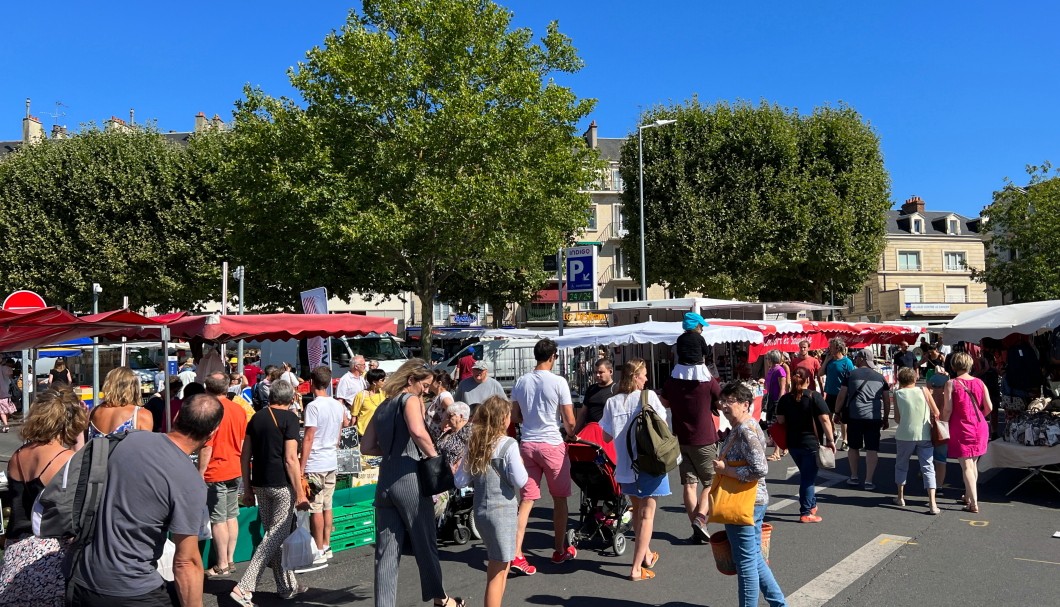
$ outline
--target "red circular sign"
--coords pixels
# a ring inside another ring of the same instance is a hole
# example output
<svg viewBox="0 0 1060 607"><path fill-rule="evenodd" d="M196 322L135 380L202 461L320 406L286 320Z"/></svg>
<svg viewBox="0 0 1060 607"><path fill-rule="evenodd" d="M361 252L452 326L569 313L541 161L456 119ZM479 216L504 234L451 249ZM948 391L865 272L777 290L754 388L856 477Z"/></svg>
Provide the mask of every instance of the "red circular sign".
<svg viewBox="0 0 1060 607"><path fill-rule="evenodd" d="M38 294L32 291L24 290L20 290L9 295L4 301L2 305L2 309L7 310L15 310L38 309L47 307L44 299Z"/></svg>

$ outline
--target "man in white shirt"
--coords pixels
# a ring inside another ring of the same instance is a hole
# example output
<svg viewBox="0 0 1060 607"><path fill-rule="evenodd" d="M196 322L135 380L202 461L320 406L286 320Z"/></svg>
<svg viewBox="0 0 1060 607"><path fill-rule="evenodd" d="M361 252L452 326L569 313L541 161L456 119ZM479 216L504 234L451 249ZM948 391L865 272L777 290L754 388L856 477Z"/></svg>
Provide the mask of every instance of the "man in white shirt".
<svg viewBox="0 0 1060 607"><path fill-rule="evenodd" d="M510 567L526 575L533 575L537 568L528 563L521 550L528 520L535 501L540 498L540 482L543 475L546 479L553 503L554 549L551 562L558 564L576 558L576 547L566 545L566 530L568 519L568 498L571 494L570 464L558 420L561 420L567 435L572 436L576 421L569 387L564 379L552 372L558 349L556 342L544 338L534 346L536 365L535 370L519 378L512 391L512 422L522 423L522 439L520 450L529 477L522 489L516 538L516 557Z"/></svg>
<svg viewBox="0 0 1060 607"><path fill-rule="evenodd" d="M327 395L332 376L330 367L320 366L312 371L312 387L314 398L305 409L305 433L302 445L301 462L301 474L310 484L310 529L319 555L313 565L321 565L331 558L330 537L334 527L332 502L336 484L336 472L338 467L337 454L341 428L349 426L352 420L349 409L339 401Z"/></svg>
<svg viewBox="0 0 1060 607"><path fill-rule="evenodd" d="M366 369L365 358L361 355L357 355L350 359L350 370L340 380L335 392L335 398L342 402L348 409L353 403L354 397L360 392L368 388L367 382L364 375Z"/></svg>

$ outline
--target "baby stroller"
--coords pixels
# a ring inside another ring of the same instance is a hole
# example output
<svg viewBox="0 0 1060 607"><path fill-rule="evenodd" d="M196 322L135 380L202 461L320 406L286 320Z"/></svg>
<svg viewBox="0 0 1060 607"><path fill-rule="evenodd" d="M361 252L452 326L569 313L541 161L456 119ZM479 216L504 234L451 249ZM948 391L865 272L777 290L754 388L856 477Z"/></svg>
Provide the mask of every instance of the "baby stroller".
<svg viewBox="0 0 1060 607"><path fill-rule="evenodd" d="M588 423L573 443L568 443L567 448L570 463L572 480L581 490L580 516L578 525L568 531L567 538L569 544L575 546L584 541L599 539L611 548L616 555L621 555L625 552L627 544L625 532L630 529L631 513L631 504L628 498L622 494L615 477L615 456L613 444L604 441L602 428L596 423Z"/></svg>
<svg viewBox="0 0 1060 607"><path fill-rule="evenodd" d="M479 535L474 521L473 510L474 490L470 487L451 489L447 495L444 511L437 521L439 539L450 539L460 546L466 544L473 538L478 539Z"/></svg>

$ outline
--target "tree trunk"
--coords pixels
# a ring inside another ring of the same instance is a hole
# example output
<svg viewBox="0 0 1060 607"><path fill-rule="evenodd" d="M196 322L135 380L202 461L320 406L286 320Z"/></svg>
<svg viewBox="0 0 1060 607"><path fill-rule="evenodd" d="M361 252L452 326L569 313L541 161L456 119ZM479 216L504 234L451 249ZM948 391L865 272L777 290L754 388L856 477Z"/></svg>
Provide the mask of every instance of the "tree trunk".
<svg viewBox="0 0 1060 607"><path fill-rule="evenodd" d="M428 364L432 364L431 348L432 344L433 318L433 307L435 292L433 285L429 289L416 293L420 300L421 330L420 334L421 348L421 355Z"/></svg>
<svg viewBox="0 0 1060 607"><path fill-rule="evenodd" d="M492 322L493 328L500 329L503 325L503 321L507 310L506 306L507 302L502 299L496 299L498 300L488 302L493 313Z"/></svg>

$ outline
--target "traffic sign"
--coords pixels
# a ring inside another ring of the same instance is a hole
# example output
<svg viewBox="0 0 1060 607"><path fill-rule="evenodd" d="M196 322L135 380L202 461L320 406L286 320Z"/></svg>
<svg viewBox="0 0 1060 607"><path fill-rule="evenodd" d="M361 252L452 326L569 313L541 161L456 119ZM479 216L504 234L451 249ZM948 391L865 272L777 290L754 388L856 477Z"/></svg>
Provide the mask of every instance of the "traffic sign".
<svg viewBox="0 0 1060 607"><path fill-rule="evenodd" d="M21 310L39 309L47 306L44 299L38 294L32 291L26 290L20 290L12 293L5 299L2 305L2 309L10 311Z"/></svg>
<svg viewBox="0 0 1060 607"><path fill-rule="evenodd" d="M566 301L596 301L597 297L596 272L596 254L597 250L595 246L579 246L566 249L565 253L567 278L566 276Z"/></svg>

